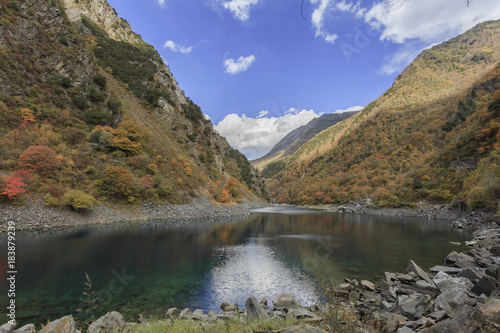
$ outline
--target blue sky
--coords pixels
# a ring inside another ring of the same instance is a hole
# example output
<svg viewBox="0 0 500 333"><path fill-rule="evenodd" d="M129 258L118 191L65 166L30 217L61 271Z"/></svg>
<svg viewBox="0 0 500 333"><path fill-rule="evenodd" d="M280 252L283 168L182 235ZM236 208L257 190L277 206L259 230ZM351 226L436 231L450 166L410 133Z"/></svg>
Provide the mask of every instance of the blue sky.
<svg viewBox="0 0 500 333"><path fill-rule="evenodd" d="M496 0L474 0L468 8L462 0L398 0L372 1L303 0L279 0L108 0L120 17L125 18L143 39L155 47L168 65L183 91L208 115L218 131L228 139L229 143L250 158L261 157L287 133L322 114L360 108L375 99L391 86L394 79L423 49L453 37L482 21L500 18L500 2Z"/></svg>

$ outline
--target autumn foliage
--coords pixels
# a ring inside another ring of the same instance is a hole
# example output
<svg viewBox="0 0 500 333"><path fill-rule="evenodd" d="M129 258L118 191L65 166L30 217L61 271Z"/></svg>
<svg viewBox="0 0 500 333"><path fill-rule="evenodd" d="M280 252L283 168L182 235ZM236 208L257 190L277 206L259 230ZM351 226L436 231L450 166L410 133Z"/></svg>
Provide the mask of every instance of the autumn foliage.
<svg viewBox="0 0 500 333"><path fill-rule="evenodd" d="M34 146L31 146L25 151L21 154L18 160L18 164L21 169L25 169L32 170L41 174L52 172L60 168L61 166L61 162L58 158L56 152L52 148L42 145L38 145Z"/></svg>
<svg viewBox="0 0 500 333"><path fill-rule="evenodd" d="M131 195L134 183L133 177L131 173L126 169L121 166L108 166L105 170L101 180L99 181L98 185L103 195L119 198L125 198Z"/></svg>
<svg viewBox="0 0 500 333"><path fill-rule="evenodd" d="M3 195L5 195L11 200L20 195L26 192L26 188L27 184L25 184L20 176L8 176L5 182L5 187L2 192Z"/></svg>

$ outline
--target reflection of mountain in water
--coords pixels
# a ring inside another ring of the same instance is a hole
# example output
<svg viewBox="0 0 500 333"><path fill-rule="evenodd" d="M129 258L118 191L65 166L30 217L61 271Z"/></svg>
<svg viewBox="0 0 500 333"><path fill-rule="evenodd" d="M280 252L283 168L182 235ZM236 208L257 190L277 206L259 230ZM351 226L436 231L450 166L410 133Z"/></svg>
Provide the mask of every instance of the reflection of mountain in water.
<svg viewBox="0 0 500 333"><path fill-rule="evenodd" d="M315 296L315 284L326 278L338 283L346 277L361 279L379 280L385 271L404 271L410 257L424 268L440 263L448 252L462 249L448 242L453 241L463 242L469 236L444 224L422 219L415 219L309 212L297 214L282 213L255 213L243 221L218 224L205 221L186 221L174 224L170 221L93 227L55 232L16 235L17 247L16 263L20 272L17 283L22 286L15 299L19 310L16 314L20 324L31 322L44 322L47 317L57 318L75 311L84 286L86 271L91 277L95 291L106 296L109 284L118 272L134 277L132 281L101 306L103 313L118 309L126 315L160 313L172 306L218 310L221 301L238 302L241 308L249 294L270 299L281 292L293 293L302 304L312 303ZM5 237L0 239L0 247L6 248ZM6 294L0 294L0 303L7 301ZM0 283L0 288L7 288L4 278Z"/></svg>

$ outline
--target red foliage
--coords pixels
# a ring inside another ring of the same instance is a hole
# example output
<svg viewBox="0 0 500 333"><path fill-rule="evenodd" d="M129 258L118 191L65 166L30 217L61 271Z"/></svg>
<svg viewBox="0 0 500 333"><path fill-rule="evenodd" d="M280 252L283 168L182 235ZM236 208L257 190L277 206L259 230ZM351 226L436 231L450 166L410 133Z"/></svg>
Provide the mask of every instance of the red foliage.
<svg viewBox="0 0 500 333"><path fill-rule="evenodd" d="M49 172L54 171L60 168L61 163L57 156L56 152L48 146L40 145L35 146L31 146L25 151L21 155L18 160L18 164L22 169L26 169L35 171L43 174Z"/></svg>
<svg viewBox="0 0 500 333"><path fill-rule="evenodd" d="M18 195L21 194L25 193L26 191L25 187L27 186L26 184L22 182L22 178L18 176L9 176L6 183L6 187L2 192L3 195L7 195L9 199L12 199Z"/></svg>

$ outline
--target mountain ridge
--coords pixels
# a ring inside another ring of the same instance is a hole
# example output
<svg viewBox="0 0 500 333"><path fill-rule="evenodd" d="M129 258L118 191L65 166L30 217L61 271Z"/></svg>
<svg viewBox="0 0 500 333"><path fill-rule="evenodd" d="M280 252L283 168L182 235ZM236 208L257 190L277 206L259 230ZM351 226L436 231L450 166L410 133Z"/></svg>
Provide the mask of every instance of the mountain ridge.
<svg viewBox="0 0 500 333"><path fill-rule="evenodd" d="M470 208L488 207L497 210L496 198L500 196L500 170L496 168L499 148L497 106L499 94L498 78L500 53L500 21L489 21L478 25L465 33L424 51L397 77L391 88L353 117L322 132L302 146L298 151L278 163L269 165L271 178L269 183L278 202L307 204L316 203L343 203L371 197L375 205L396 207L424 200L436 203L467 202ZM496 181L486 182L487 177Z"/></svg>
<svg viewBox="0 0 500 333"><path fill-rule="evenodd" d="M229 146L226 139L218 135L210 122L204 118L200 108L185 96L169 69L154 48L140 39L105 0L80 1L74 0L28 1L1 1L0 22L0 149L3 158L0 162L0 201L20 204L25 196L42 197L48 206L78 210L90 209L97 201L136 204L144 200L159 203L186 203L199 196L204 196L217 203L231 204L245 200L257 201L268 198L267 187L257 172L243 155Z"/></svg>
<svg viewBox="0 0 500 333"><path fill-rule="evenodd" d="M336 124L337 123L354 115L358 111L351 111L349 112L325 114L319 117L315 118L305 125L303 125L294 130L289 133L275 145L272 148L268 153L261 157L252 161L252 164L259 169L263 169L270 163L292 154L296 151L306 142L323 130Z"/></svg>

